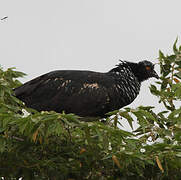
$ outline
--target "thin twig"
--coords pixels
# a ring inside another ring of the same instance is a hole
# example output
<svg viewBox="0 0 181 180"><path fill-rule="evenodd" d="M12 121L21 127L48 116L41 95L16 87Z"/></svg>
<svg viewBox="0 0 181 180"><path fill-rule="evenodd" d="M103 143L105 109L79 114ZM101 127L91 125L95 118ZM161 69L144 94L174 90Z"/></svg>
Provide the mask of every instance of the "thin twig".
<svg viewBox="0 0 181 180"><path fill-rule="evenodd" d="M14 136L12 138L19 141L23 142L24 140L24 139Z"/></svg>

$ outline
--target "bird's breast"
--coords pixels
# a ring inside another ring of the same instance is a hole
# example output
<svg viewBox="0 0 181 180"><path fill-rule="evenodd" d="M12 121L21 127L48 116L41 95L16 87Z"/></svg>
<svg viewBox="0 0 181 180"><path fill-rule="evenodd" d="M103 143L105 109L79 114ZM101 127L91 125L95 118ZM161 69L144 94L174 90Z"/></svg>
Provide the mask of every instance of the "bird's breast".
<svg viewBox="0 0 181 180"><path fill-rule="evenodd" d="M115 84L114 83L110 89L110 94L109 92L111 102L111 101L115 103L111 103L111 107L112 105L113 109L118 109L127 105L131 103L132 103L139 93L140 89L140 84L136 78L127 78L119 80L118 80Z"/></svg>

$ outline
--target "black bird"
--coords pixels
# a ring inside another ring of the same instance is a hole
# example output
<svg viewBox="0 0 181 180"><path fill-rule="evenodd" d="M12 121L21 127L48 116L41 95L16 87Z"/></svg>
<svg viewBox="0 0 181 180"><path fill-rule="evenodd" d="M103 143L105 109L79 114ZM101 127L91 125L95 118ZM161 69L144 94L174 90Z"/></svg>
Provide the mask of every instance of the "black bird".
<svg viewBox="0 0 181 180"><path fill-rule="evenodd" d="M105 113L121 108L133 102L139 93L140 89L141 82L148 79L152 77L159 78L157 74L154 70L154 66L151 62L147 61L143 61L136 63L125 61L121 61L117 66L108 72L105 73L89 71L71 70L61 70L53 71L38 77L30 81L15 89L14 90L15 96L24 102L27 107L33 108L39 111L48 111L52 110L58 112L73 113L80 116L85 117L105 117Z"/></svg>

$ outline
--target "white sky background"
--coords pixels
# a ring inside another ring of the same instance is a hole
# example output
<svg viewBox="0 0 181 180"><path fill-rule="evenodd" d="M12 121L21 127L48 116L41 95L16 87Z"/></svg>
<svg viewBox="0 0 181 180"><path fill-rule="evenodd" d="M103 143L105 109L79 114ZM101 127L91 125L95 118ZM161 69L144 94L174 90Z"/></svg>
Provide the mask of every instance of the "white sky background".
<svg viewBox="0 0 181 180"><path fill-rule="evenodd" d="M136 62L147 59L157 63L158 53L159 48L168 54L171 53L173 43L178 35L179 38L181 31L181 24L180 20L181 14L181 1L177 0L168 1L162 0L135 0L64 0L0 0L0 19L8 15L8 19L0 22L0 63L4 68L11 67L15 67L20 71L25 72L28 76L21 80L24 82L49 71L61 69L74 69L91 70L105 72L111 69L117 64L119 59L132 61ZM158 106L158 99L149 92L149 84L154 82L154 79L145 82L142 86L141 91L138 97L130 106L135 107L142 105Z"/></svg>

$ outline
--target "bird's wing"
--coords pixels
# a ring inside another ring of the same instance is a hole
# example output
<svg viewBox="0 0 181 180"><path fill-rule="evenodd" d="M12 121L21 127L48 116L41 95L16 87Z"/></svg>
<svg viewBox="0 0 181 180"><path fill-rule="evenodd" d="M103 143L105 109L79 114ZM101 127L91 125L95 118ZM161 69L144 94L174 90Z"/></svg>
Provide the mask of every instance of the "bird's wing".
<svg viewBox="0 0 181 180"><path fill-rule="evenodd" d="M63 89L69 85L74 86L74 89L83 88L88 88L97 89L98 84L96 83L99 82L101 78L103 79L100 75L96 75L99 74L94 72L88 71L73 71L69 70L71 71L53 71L51 72L38 77L25 83L19 87L14 89L14 92L16 96L20 96L24 95L28 96L42 88L45 89L50 89L52 88L58 90Z"/></svg>
<svg viewBox="0 0 181 180"><path fill-rule="evenodd" d="M43 76L40 76L32 80L27 82L28 83L25 83L19 87L15 88L14 90L15 96L19 97L17 96L27 95L27 96L31 94L35 89L45 81L46 81L47 78L46 75L41 75Z"/></svg>
<svg viewBox="0 0 181 180"><path fill-rule="evenodd" d="M102 74L91 72L62 71L58 71L56 72L52 72L39 77L32 80L26 83L20 87L14 90L16 96L23 101L24 101L27 106L34 108L38 110L51 110L60 111L64 110L67 112L71 112L76 113L82 115L86 115L87 113L91 115L101 110L105 111L106 104L109 99L106 89L106 86L103 86L104 83L102 81L106 81L104 75Z"/></svg>

